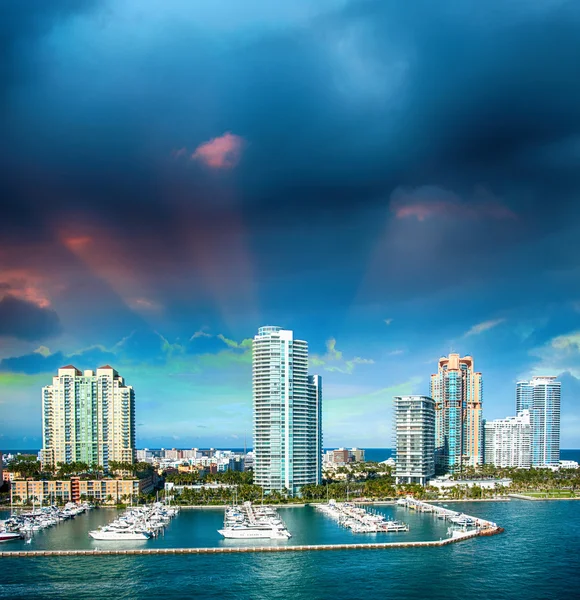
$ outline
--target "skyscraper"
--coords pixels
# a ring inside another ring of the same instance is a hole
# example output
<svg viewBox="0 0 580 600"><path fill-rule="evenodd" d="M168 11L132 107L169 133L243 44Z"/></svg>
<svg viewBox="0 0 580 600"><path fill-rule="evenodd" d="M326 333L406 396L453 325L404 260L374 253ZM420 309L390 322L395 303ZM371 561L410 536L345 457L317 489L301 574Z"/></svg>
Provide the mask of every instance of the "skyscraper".
<svg viewBox="0 0 580 600"><path fill-rule="evenodd" d="M431 376L430 394L435 402L436 422L435 432L436 465L439 470L447 472L455 472L466 466L476 466L483 462L482 402L483 396L482 374L474 371L474 362L471 356L460 358L459 354L452 353L447 357L440 358L438 365L438 373Z"/></svg>
<svg viewBox="0 0 580 600"><path fill-rule="evenodd" d="M425 396L418 396L398 396L394 398L395 441L396 451L396 482L408 484L417 483L425 486L428 479L435 474L435 463L434 459L435 443L435 404L432 398Z"/></svg>
<svg viewBox="0 0 580 600"><path fill-rule="evenodd" d="M274 326L260 327L253 343L253 398L254 420L254 481L268 491L287 489L290 494L297 494L303 485L321 483L322 439L321 415L322 405L322 379L319 375L308 376L308 345L306 341L294 339L293 332Z"/></svg>
<svg viewBox="0 0 580 600"><path fill-rule="evenodd" d="M90 370L82 372L71 365L59 368L57 376L53 377L53 383L42 389L43 435L42 462L44 466L56 466L58 462L67 463L79 461L108 467L109 461L133 462L135 455L135 412L133 387L125 385L123 378L109 365L97 368L96 373Z"/></svg>
<svg viewBox="0 0 580 600"><path fill-rule="evenodd" d="M516 405L530 405L532 433L532 466L558 465L560 458L560 407L561 383L557 381L555 376L546 376L542 377L534 377L529 381L521 381L516 384Z"/></svg>
<svg viewBox="0 0 580 600"><path fill-rule="evenodd" d="M500 467L509 467L530 468L532 455L531 449L532 439L532 432L530 414L530 410L523 410L515 417L510 417L484 422L485 456L485 463Z"/></svg>
<svg viewBox="0 0 580 600"><path fill-rule="evenodd" d="M533 407L534 390L534 386L530 382L526 381L519 381L516 385L516 414L519 414L521 411L526 410L531 411Z"/></svg>

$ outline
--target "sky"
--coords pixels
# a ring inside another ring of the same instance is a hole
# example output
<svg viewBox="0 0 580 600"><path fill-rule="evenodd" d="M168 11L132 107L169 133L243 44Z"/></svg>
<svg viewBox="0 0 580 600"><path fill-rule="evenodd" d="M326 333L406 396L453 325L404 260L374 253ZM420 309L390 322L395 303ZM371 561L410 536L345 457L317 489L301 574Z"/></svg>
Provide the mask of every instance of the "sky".
<svg viewBox="0 0 580 600"><path fill-rule="evenodd" d="M280 325L309 342L311 370L323 375L325 446L389 447L392 442L392 396L427 392L438 358L451 352L473 355L476 369L484 374L484 418L502 418L515 413L515 381L535 375L559 375L562 382L562 448L580 448L580 3L560 0L489 0L484 3L381 0L195 0L7 0L0 13L0 449L41 447L41 390L64 364L90 370L109 363L135 388L138 447L239 447L252 436L251 340L261 325Z"/></svg>

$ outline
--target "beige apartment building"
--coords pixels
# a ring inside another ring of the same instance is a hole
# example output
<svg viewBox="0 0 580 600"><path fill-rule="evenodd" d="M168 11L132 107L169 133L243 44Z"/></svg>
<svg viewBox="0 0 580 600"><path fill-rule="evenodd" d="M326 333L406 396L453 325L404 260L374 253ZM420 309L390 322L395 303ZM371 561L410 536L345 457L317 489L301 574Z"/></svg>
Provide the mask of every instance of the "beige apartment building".
<svg viewBox="0 0 580 600"><path fill-rule="evenodd" d="M11 501L15 504L30 502L49 504L53 504L58 501L69 502L78 502L84 500L97 500L105 504L115 504L130 501L132 496L134 500L141 494L148 493L154 489L154 481L152 476L140 479L115 479L85 480L75 477L68 480L15 480L11 482Z"/></svg>
<svg viewBox="0 0 580 600"><path fill-rule="evenodd" d="M95 463L107 469L109 461L134 462L135 452L135 402L133 388L125 384L123 378L109 365L98 368L95 372L88 370L82 372L71 364L59 369L51 384L42 389L43 433L42 463L45 468L55 467L58 463L85 462L90 465Z"/></svg>

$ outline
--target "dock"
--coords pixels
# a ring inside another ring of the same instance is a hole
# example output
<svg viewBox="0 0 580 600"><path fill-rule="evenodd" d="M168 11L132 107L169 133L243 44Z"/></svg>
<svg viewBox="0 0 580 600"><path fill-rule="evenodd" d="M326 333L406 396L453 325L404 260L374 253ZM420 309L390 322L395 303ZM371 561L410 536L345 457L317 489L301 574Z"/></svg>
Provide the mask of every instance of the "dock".
<svg viewBox="0 0 580 600"><path fill-rule="evenodd" d="M398 500L397 504L418 512L431 513L441 519L447 520L456 523L462 519L469 522L471 526L475 527L486 535L493 530L500 529L496 523L477 517L472 516L426 502L420 501L410 496Z"/></svg>
<svg viewBox="0 0 580 600"><path fill-rule="evenodd" d="M359 507L354 504L347 502L338 502L331 500L326 504L319 504L315 507L328 516L336 520L341 525L350 529L356 533L376 533L409 532L409 525L389 519L383 515L372 511L372 509Z"/></svg>
<svg viewBox="0 0 580 600"><path fill-rule="evenodd" d="M374 543L341 544L301 545L229 547L199 548L168 548L111 550L60 550L0 551L0 558L30 558L71 556L75 557L112 556L184 555L217 554L260 553L300 552L321 551L362 550L384 550L402 548L417 548L440 547L474 538L481 535L493 535L504 530L498 527L496 530L461 532L456 532L452 537L436 541L396 542Z"/></svg>

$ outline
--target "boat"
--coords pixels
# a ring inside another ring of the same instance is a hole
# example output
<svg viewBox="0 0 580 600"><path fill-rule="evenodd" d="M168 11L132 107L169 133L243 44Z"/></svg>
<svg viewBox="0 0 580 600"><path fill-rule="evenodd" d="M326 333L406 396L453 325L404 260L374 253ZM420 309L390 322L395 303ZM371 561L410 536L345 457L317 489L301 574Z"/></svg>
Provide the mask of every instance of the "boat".
<svg viewBox="0 0 580 600"><path fill-rule="evenodd" d="M151 537L150 533L144 531L130 530L121 531L112 529L103 528L98 530L90 531L89 536L96 540L103 541L124 541L147 540Z"/></svg>
<svg viewBox="0 0 580 600"><path fill-rule="evenodd" d="M278 528L274 526L253 526L244 524L242 525L238 525L218 530L218 533L227 539L287 539L292 536L287 530Z"/></svg>
<svg viewBox="0 0 580 600"><path fill-rule="evenodd" d="M19 539L23 536L21 534L16 532L0 531L0 542L6 542L18 539Z"/></svg>
<svg viewBox="0 0 580 600"><path fill-rule="evenodd" d="M267 506L253 507L251 502L246 502L241 506L234 505L226 509L224 516L224 524L223 528L218 530L219 534L228 539L289 539L291 536L282 520L279 517L275 509Z"/></svg>

